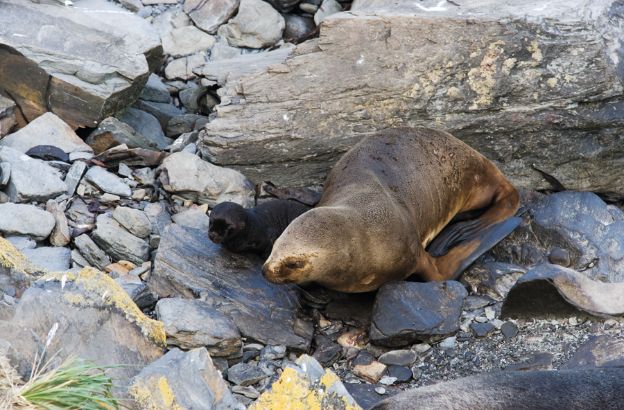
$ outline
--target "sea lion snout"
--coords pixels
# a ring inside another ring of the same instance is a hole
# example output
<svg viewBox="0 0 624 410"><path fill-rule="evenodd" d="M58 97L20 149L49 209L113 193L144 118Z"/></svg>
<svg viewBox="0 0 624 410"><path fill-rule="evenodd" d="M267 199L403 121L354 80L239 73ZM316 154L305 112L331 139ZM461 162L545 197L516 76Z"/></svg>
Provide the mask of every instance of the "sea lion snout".
<svg viewBox="0 0 624 410"><path fill-rule="evenodd" d="M307 265L306 259L302 257L289 257L283 260L273 261L270 258L263 266L263 274L268 281L275 283L281 283L296 282L301 275L303 270Z"/></svg>

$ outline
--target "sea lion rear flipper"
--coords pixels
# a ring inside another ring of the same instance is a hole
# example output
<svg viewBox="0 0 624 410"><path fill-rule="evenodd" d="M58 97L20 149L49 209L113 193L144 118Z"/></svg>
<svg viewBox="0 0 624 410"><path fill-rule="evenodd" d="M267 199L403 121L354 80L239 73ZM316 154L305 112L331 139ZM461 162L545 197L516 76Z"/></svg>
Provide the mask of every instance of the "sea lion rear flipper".
<svg viewBox="0 0 624 410"><path fill-rule="evenodd" d="M436 264L440 271L450 273L449 270L453 270L448 279L457 279L465 269L479 257L494 246L512 232L523 220L518 217L511 217L503 221L476 232L477 237L469 241L461 243L452 248L443 256L436 258ZM456 268L445 269L445 265L450 266L457 264ZM457 263L458 258L462 259Z"/></svg>
<svg viewBox="0 0 624 410"><path fill-rule="evenodd" d="M427 248L427 252L434 257L439 257L444 255L452 248L460 243L475 239L482 229L483 222L479 219L472 219L474 220L464 221L448 224L432 241Z"/></svg>

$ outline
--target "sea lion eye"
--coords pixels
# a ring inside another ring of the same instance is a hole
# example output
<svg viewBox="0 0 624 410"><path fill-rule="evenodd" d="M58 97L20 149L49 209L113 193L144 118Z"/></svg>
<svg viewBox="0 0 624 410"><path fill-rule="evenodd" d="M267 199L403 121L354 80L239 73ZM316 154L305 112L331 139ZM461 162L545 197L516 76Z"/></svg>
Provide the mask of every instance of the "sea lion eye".
<svg viewBox="0 0 624 410"><path fill-rule="evenodd" d="M304 265L305 267L305 262L301 260L296 260L294 261L290 260L292 261L287 261L284 266L288 269L292 270L302 268Z"/></svg>

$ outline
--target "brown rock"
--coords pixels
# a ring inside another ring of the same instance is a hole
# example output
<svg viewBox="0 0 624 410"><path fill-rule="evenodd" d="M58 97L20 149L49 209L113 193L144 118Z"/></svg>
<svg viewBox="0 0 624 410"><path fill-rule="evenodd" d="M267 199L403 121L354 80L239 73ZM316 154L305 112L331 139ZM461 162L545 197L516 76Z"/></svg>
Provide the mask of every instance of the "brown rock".
<svg viewBox="0 0 624 410"><path fill-rule="evenodd" d="M363 378L368 381L372 383L377 383L381 378L386 370L387 366L377 361L374 361L369 364L365 365L355 365L353 369L353 373L357 376Z"/></svg>

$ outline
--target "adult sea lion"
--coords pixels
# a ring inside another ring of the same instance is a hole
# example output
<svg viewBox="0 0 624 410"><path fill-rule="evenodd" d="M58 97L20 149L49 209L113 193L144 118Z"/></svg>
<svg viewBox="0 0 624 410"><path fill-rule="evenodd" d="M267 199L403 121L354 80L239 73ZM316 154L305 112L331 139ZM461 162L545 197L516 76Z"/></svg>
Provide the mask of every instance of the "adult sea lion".
<svg viewBox="0 0 624 410"><path fill-rule="evenodd" d="M519 196L516 190L499 170L482 155L448 133L424 128L392 130L365 138L349 150L335 165L327 178L321 199L317 207L295 219L275 242L271 253L263 268L266 279L276 283L300 283L314 282L329 288L345 292L364 292L374 290L386 282L403 279L415 273L425 280L447 280L455 278L472 262L513 230L520 222L520 218L511 218L518 208Z"/></svg>
<svg viewBox="0 0 624 410"><path fill-rule="evenodd" d="M209 223L209 237L211 241L222 244L226 249L236 253L249 252L258 254L265 257L270 253L273 244L290 222L311 208L296 201L277 199L263 202L254 208L246 209L240 205L232 202L223 202L216 205L211 212Z"/></svg>

